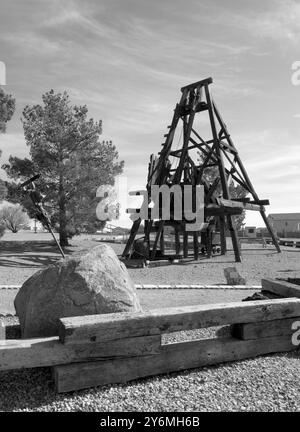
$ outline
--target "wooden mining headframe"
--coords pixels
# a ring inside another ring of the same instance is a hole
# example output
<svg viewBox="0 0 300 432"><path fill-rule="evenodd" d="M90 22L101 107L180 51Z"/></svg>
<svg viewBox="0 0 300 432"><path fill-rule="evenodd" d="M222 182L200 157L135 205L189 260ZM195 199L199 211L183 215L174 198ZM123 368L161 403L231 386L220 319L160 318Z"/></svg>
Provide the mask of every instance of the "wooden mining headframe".
<svg viewBox="0 0 300 432"><path fill-rule="evenodd" d="M211 77L181 88L181 97L175 108L173 118L166 134L164 142L158 156L151 155L146 190L150 198L152 185L166 185L170 187L177 185L204 186L204 221L200 228L193 232L186 229L187 221L183 214L180 222L171 216L170 220L164 220L160 218L156 220L151 219L151 211L149 207L149 218L145 219L143 243L143 250L139 252L146 258L153 260L166 257L164 236L166 228L171 226L175 234L175 248L177 257L182 247L184 257L188 257L188 237L192 235L193 241L194 258L198 260L199 248L199 236L201 236L200 244L204 246L208 257L212 255L213 238L215 230L219 232L221 254L225 254L227 249L226 240L226 228L230 233L236 262L241 261L241 256L234 216L240 214L245 210L259 211L275 247L280 252L279 244L266 215L264 206L269 204L268 200L259 198L253 186L216 104L212 98L209 86L213 82ZM139 217L133 223L130 235L122 256L125 260L131 257L137 243L142 241L136 238L143 218ZM232 184L241 186L248 196L240 198L231 197L230 188ZM217 175L212 183L208 181L205 175L205 169L215 167ZM204 138L201 129L211 136ZM179 141L176 148L176 137L180 132ZM150 238L154 234L154 240L151 245ZM129 208L128 213L138 211ZM200 124L197 117L203 120ZM179 241L182 234L182 245ZM206 116L206 127L204 121Z"/></svg>

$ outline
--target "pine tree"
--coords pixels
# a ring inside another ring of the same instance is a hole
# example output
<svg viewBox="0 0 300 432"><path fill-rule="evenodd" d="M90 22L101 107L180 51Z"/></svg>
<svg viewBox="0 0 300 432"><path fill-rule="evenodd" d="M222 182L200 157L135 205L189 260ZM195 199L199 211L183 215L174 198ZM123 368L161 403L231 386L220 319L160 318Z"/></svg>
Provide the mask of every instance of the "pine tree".
<svg viewBox="0 0 300 432"><path fill-rule="evenodd" d="M26 142L30 149L30 159L22 159L10 156L9 163L2 166L10 178L23 181L38 172L42 175L36 184L44 197L43 204L51 218L52 223L59 229L60 243L63 247L68 244L68 238L86 228L86 224L93 230L102 227L104 223L96 220L96 191L99 186L105 184L113 184L115 176L123 171L124 161L118 162L118 153L111 141L99 142L99 136L102 132L102 121L97 122L87 117L88 111L86 106L72 106L67 92L56 93L52 90L42 95L43 105L26 106L23 111L23 116L22 120ZM31 205L23 196L22 203L31 215L33 210ZM9 193L12 197L16 191L16 185L10 184Z"/></svg>

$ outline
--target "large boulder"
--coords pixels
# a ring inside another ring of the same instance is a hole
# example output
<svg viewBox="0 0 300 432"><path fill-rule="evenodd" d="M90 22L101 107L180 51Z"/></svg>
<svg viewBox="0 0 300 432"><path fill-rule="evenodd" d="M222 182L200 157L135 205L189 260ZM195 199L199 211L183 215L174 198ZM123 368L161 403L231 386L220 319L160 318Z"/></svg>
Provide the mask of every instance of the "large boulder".
<svg viewBox="0 0 300 432"><path fill-rule="evenodd" d="M15 299L15 309L20 321L23 338L53 336L58 334L58 324L59 318L64 317L134 311L140 311L141 309L135 288L126 268L119 260L112 248L108 245L102 244L92 249L87 253L62 260L36 273L23 284Z"/></svg>

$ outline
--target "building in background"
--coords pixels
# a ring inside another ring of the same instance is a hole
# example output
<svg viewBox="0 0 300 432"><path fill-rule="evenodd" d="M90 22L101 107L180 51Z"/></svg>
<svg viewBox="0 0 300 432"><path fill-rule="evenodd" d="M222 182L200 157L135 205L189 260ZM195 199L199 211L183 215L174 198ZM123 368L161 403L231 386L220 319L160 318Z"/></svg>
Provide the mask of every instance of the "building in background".
<svg viewBox="0 0 300 432"><path fill-rule="evenodd" d="M244 229L244 236L250 238L256 238L257 236L257 230L255 226L245 226Z"/></svg>
<svg viewBox="0 0 300 432"><path fill-rule="evenodd" d="M279 213L275 214L269 214L268 218L273 228L279 237L285 237L283 238L292 237L300 237L300 213Z"/></svg>

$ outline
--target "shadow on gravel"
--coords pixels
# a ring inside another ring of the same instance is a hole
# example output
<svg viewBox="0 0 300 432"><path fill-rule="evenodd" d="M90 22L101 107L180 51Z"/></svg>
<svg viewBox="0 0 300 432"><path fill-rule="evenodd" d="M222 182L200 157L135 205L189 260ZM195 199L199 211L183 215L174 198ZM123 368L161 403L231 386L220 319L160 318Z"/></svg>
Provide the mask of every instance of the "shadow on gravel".
<svg viewBox="0 0 300 432"><path fill-rule="evenodd" d="M53 264L59 260L62 256L52 257L43 257L39 255L23 255L17 254L19 255L13 254L15 255L7 255L6 258L0 258L0 267L7 267L28 268L26 267L33 268L37 268L48 265Z"/></svg>
<svg viewBox="0 0 300 432"><path fill-rule="evenodd" d="M54 242L33 241L27 242L18 241L14 242L0 242L0 267L37 268L52 264L62 258ZM72 253L72 247L64 248L66 255Z"/></svg>

